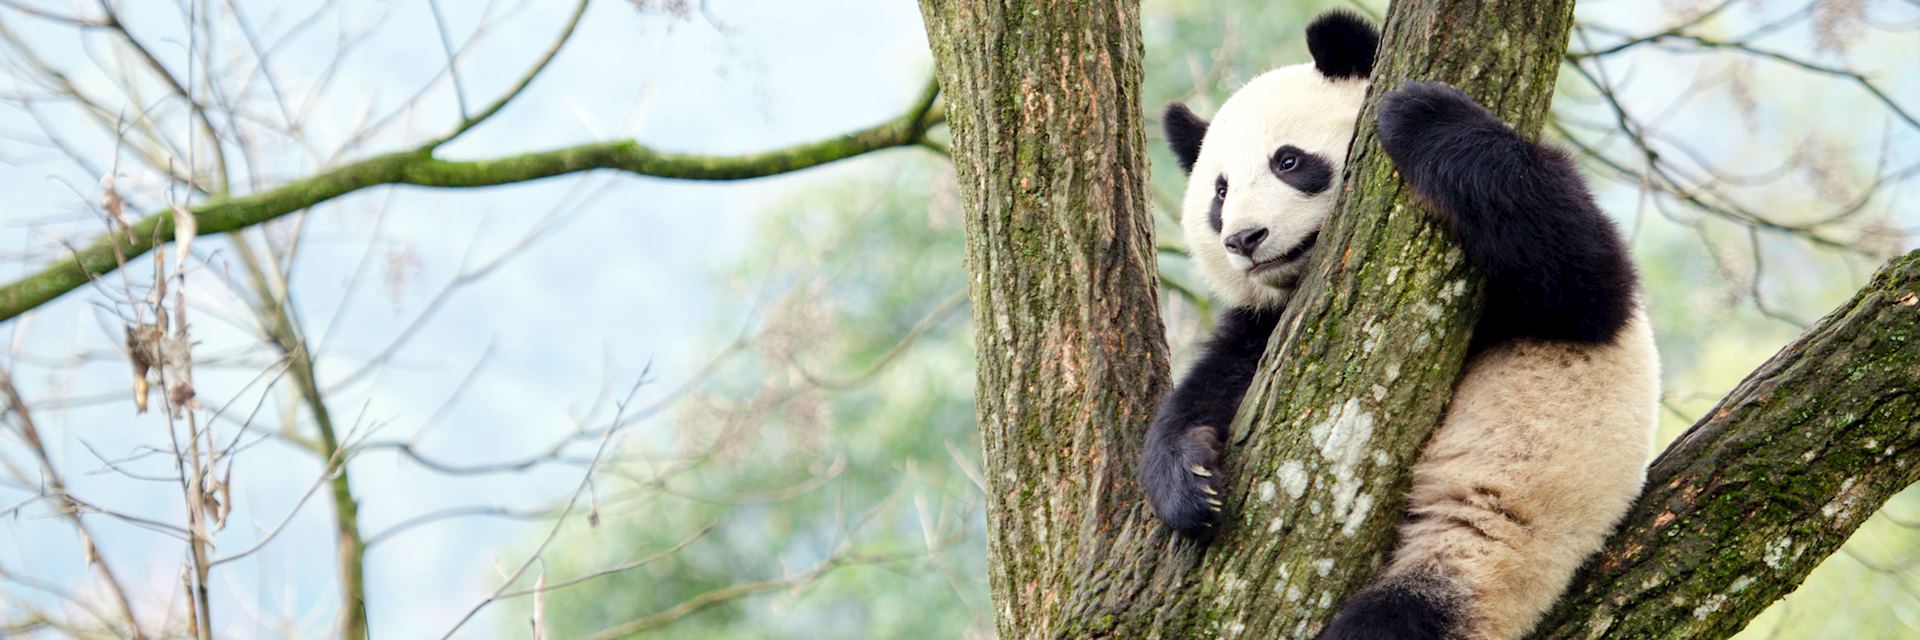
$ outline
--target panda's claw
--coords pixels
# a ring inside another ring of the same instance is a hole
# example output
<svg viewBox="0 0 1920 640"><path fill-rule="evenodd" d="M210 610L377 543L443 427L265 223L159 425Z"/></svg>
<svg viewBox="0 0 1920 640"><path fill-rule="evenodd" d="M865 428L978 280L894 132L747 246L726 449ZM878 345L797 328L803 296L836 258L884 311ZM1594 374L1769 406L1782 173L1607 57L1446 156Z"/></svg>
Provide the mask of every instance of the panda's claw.
<svg viewBox="0 0 1920 640"><path fill-rule="evenodd" d="M1211 426L1191 426L1174 438L1149 439L1141 467L1143 487L1151 507L1160 520L1182 535L1198 540L1206 540L1214 536L1214 526L1224 506L1218 497L1220 493L1219 483L1220 433Z"/></svg>

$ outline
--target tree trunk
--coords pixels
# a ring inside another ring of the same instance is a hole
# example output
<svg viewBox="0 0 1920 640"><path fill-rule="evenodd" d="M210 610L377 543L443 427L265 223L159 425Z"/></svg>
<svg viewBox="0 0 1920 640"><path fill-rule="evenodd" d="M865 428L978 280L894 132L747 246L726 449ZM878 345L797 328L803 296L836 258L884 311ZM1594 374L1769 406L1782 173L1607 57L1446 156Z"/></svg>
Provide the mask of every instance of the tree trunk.
<svg viewBox="0 0 1920 640"><path fill-rule="evenodd" d="M952 153L962 189L978 359L978 406L988 483L990 573L1001 637L1306 637L1377 567L1391 544L1411 464L1449 399L1478 310L1479 282L1430 216L1411 200L1378 144L1372 122L1379 95L1411 77L1459 86L1528 136L1544 124L1571 22L1572 1L1393 2L1384 27L1380 59L1344 176L1341 211L1324 228L1305 289L1296 295L1237 419L1228 453L1227 529L1205 549L1171 536L1147 511L1130 473L1148 420L1168 380L1158 317L1138 94L1141 77L1137 3L1128 1L921 0L956 141ZM1541 635L1729 633L1793 585L1885 499L1914 480L1920 328L1920 253L1896 263L1865 292L1760 371L1655 465L1651 487L1606 552L1585 571Z"/></svg>
<svg viewBox="0 0 1920 640"><path fill-rule="evenodd" d="M922 0L922 9L938 63L965 214L967 257L978 361L976 402L988 474L990 580L1002 639L1045 635L1063 623L1060 614L1080 561L1101 557L1115 535L1152 529L1131 477L1141 432L1167 386L1169 365L1158 310L1153 228L1145 197L1147 171L1139 96L1143 55L1137 2L1102 0L1025 4L988 0Z"/></svg>

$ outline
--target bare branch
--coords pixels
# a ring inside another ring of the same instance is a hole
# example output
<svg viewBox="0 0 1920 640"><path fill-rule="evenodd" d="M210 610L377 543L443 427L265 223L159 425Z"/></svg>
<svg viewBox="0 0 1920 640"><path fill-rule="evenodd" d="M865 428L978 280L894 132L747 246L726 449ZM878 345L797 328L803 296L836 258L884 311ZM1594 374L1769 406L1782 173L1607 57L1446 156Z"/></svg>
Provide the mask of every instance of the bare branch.
<svg viewBox="0 0 1920 640"><path fill-rule="evenodd" d="M644 371L628 392L601 439L593 460L582 475L582 479L555 521L554 525L536 548L522 564L504 580L494 593L473 607L450 628L443 638L450 638L482 609L505 596L509 589L536 561L540 560L548 546L556 539L561 528L578 503L580 498L592 484L592 479L602 457L619 429L627 404L631 402L635 394L648 380Z"/></svg>
<svg viewBox="0 0 1920 640"><path fill-rule="evenodd" d="M0 393L6 394L7 410L14 418L22 437L41 465L42 477L49 491L57 501L56 512L69 520L79 535L81 544L86 551L88 563L95 567L108 588L128 627L128 632L135 638L145 637L123 585L106 559L100 556L95 546L96 538L80 516L79 504L68 493L62 478L47 451L32 417L31 410L14 386L10 371L0 370ZM28 478L20 477L23 482Z"/></svg>
<svg viewBox="0 0 1920 640"><path fill-rule="evenodd" d="M444 52L447 58L447 73L451 78L454 88L454 92L463 122L471 119L465 95L464 85L458 70L455 52L443 13L437 0L428 0L429 5Z"/></svg>
<svg viewBox="0 0 1920 640"><path fill-rule="evenodd" d="M463 121L446 135L427 144L427 148L432 149L443 145L490 118L522 93L551 62L566 43L570 40L589 5L589 0L581 0L558 38L541 57L505 94L476 114L470 116L465 113L464 96L462 99ZM439 9L436 1L434 7L437 23L439 20ZM453 63L450 52L449 66L450 70ZM441 35L445 37L444 24ZM455 74L456 87L459 78ZM462 93L456 88L456 94Z"/></svg>

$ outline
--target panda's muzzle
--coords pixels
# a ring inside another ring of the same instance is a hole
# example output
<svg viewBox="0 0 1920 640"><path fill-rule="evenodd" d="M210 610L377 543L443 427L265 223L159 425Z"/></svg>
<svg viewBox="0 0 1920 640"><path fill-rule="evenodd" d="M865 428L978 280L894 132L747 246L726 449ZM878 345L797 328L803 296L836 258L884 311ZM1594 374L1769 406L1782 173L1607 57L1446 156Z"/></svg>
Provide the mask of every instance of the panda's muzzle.
<svg viewBox="0 0 1920 640"><path fill-rule="evenodd" d="M1277 256L1264 260L1252 263L1248 268L1248 274L1257 273L1261 271L1290 264L1302 258L1314 247L1317 242L1319 231L1317 230L1310 233L1294 246Z"/></svg>

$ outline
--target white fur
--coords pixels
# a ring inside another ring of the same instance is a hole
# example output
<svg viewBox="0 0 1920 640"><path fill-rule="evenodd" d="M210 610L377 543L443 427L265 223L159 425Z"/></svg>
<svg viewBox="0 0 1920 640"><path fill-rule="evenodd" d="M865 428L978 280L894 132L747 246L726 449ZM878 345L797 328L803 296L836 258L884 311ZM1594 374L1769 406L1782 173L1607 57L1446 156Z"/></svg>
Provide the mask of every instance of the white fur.
<svg viewBox="0 0 1920 640"><path fill-rule="evenodd" d="M1277 307L1286 303L1307 260L1263 271L1257 282L1246 274L1253 261L1227 251L1221 240L1239 230L1265 226L1270 233L1254 256L1262 261L1285 252L1320 227L1335 205L1341 172L1367 86L1365 79L1329 80L1309 63L1278 68L1256 77L1225 102L1208 127L1182 205L1182 225L1188 248L1202 277L1218 298L1232 306ZM1332 162L1334 185L1310 197L1278 180L1268 163L1274 151L1288 143ZM1223 174L1230 186L1222 211L1222 230L1215 233L1208 220L1217 180Z"/></svg>

